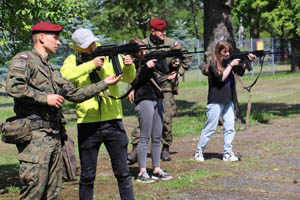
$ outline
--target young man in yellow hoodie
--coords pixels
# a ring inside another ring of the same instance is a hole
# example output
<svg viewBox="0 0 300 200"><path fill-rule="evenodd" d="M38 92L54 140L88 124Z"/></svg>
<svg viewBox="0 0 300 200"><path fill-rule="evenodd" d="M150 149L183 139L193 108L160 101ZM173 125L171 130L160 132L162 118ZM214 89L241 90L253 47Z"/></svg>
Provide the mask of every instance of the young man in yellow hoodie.
<svg viewBox="0 0 300 200"><path fill-rule="evenodd" d="M118 182L119 190L121 199L134 199L133 187L130 172L127 163L127 149L128 139L122 123L122 119L123 115L121 101L109 98L103 92L100 98L95 97L82 103L76 104L77 121L78 141L81 171L79 186L79 198L82 200L88 200L93 199L93 190L97 164L98 152L101 144L104 143L109 154L114 174ZM114 73L112 64L108 57L100 56L88 61L83 61L83 57L91 54L95 49L98 40L90 30L81 28L75 31L72 35L72 39L76 55L71 55L67 57L61 69L61 74L70 81L77 87L81 87L92 84L90 76L90 72L94 70L99 78L102 80ZM131 56L121 56L120 54L119 59L123 73L122 82L131 83L135 77L135 68ZM109 86L108 92L115 97L119 96L119 90L118 85Z"/></svg>

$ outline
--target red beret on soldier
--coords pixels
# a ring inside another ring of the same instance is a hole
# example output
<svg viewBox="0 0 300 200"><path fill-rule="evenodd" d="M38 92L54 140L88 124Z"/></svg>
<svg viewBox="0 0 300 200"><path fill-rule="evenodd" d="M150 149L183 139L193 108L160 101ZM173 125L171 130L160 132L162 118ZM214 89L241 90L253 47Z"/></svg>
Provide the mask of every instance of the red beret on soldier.
<svg viewBox="0 0 300 200"><path fill-rule="evenodd" d="M31 28L30 32L33 34L35 34L41 32L52 32L56 34L59 34L61 32L62 28L60 25L56 25L51 23L45 22L41 22L36 24Z"/></svg>
<svg viewBox="0 0 300 200"><path fill-rule="evenodd" d="M150 22L150 24L151 28L155 29L159 31L163 31L164 30L166 26L166 22L164 20L158 19L152 19Z"/></svg>

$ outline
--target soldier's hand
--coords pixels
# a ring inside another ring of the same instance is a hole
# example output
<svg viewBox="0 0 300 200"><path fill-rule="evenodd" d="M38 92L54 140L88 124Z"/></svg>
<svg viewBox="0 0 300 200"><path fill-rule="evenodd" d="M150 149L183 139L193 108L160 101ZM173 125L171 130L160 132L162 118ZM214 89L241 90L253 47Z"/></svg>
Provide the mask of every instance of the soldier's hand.
<svg viewBox="0 0 300 200"><path fill-rule="evenodd" d="M178 74L174 71L172 72L171 72L167 79L170 80L174 79L174 77L175 79Z"/></svg>
<svg viewBox="0 0 300 200"><path fill-rule="evenodd" d="M108 77L104 79L104 82L108 85L113 85L119 82L122 76L122 74L121 74L117 77L116 77L115 73L114 75Z"/></svg>
<svg viewBox="0 0 300 200"><path fill-rule="evenodd" d="M133 60L132 56L128 55L123 55L122 57L124 65L127 66L129 66L133 64Z"/></svg>
<svg viewBox="0 0 300 200"><path fill-rule="evenodd" d="M59 108L63 105L64 99L65 98L57 94L50 94L48 95L47 96L47 103L49 106L53 106L57 108Z"/></svg>
<svg viewBox="0 0 300 200"><path fill-rule="evenodd" d="M155 61L158 61L155 59L154 59L147 61L147 63L146 64L148 68L152 68L155 67Z"/></svg>
<svg viewBox="0 0 300 200"><path fill-rule="evenodd" d="M95 57L93 60L93 62L97 69L98 69L103 66L105 58L105 56L97 56L99 57Z"/></svg>
<svg viewBox="0 0 300 200"><path fill-rule="evenodd" d="M128 96L128 99L131 104L135 103L134 102L134 91L131 91Z"/></svg>

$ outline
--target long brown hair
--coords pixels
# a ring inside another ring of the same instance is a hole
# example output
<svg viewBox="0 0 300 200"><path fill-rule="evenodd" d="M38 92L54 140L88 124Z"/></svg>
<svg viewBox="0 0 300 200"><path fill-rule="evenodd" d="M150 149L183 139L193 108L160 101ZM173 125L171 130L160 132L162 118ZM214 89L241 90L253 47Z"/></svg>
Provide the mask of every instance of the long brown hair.
<svg viewBox="0 0 300 200"><path fill-rule="evenodd" d="M232 53L232 47L228 42L224 40L219 40L216 45L214 54L211 60L207 66L205 72L208 73L208 69L210 66L214 66L216 65L218 69L218 72L219 74L223 72L225 68L222 65L222 59L223 59L220 53L223 49L227 48L230 54Z"/></svg>

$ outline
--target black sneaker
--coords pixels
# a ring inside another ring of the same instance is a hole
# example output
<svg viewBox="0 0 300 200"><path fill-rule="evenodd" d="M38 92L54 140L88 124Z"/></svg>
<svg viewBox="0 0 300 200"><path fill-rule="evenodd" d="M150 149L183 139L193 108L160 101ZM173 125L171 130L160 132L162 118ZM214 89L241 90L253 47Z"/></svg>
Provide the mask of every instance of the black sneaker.
<svg viewBox="0 0 300 200"><path fill-rule="evenodd" d="M148 174L147 172L143 172L140 176L140 173L137 178L138 183L139 182L146 183L151 183L155 182Z"/></svg>
<svg viewBox="0 0 300 200"><path fill-rule="evenodd" d="M158 173L153 173L152 178L152 179L159 180L169 180L173 178L172 176L166 173L161 169L160 170Z"/></svg>

